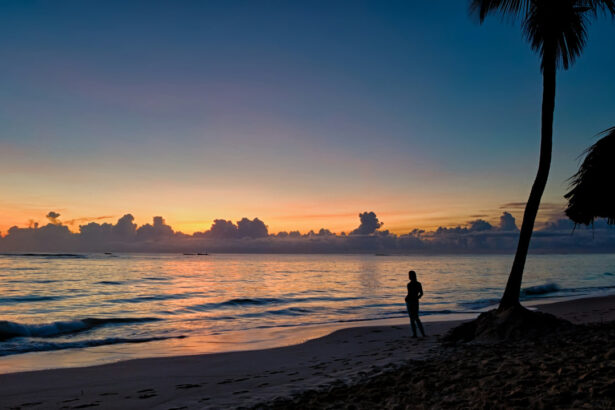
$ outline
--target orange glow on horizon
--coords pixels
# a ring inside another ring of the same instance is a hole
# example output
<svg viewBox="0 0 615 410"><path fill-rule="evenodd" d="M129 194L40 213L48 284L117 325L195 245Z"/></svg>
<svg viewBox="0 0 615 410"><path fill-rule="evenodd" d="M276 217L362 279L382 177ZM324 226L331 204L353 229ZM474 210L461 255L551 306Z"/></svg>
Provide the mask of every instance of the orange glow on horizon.
<svg viewBox="0 0 615 410"><path fill-rule="evenodd" d="M382 212L374 211L383 224L382 230L387 230L394 234L406 234L416 229L431 231L435 230L439 227L467 226L470 221L477 219L483 219L495 226L499 225L499 218L503 211L499 209L495 209L488 213L478 214L471 212L465 212L448 213L444 210L405 212L398 211ZM257 217L263 221L268 227L270 234L276 234L282 231L298 231L304 234L310 231L318 232L322 228L327 229L336 234L349 233L359 225L358 212L330 212L332 213L285 214L279 215L271 213L263 216L245 216L251 219ZM168 217L161 213L146 218L139 214L132 213L135 218L135 223L139 226L152 222L153 216L162 216L167 224L171 226L174 231L190 235L196 232L203 232L209 230L215 219L224 219L236 222L244 217L233 217L187 218L180 214ZM50 222L45 216L47 212L40 209L20 209L4 207L0 211L2 215L0 222L0 234L5 237L10 227L17 226L21 228L32 226L36 223L41 227ZM94 217L86 217L75 215L63 209L57 208L61 215L59 221L73 232L79 232L79 226L92 222L114 224L124 213ZM522 209L508 211L517 219L517 226L521 225ZM543 212L539 216L537 223L538 229L551 217Z"/></svg>

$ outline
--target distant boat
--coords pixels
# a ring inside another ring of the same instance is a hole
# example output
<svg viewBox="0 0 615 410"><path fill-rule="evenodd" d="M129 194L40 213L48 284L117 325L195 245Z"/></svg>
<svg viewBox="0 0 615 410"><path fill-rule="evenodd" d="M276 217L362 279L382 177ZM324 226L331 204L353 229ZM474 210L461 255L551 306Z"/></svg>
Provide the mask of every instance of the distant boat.
<svg viewBox="0 0 615 410"><path fill-rule="evenodd" d="M112 253L110 252L104 252L105 255L112 255Z"/></svg>
<svg viewBox="0 0 615 410"><path fill-rule="evenodd" d="M204 253L197 253L197 255L204 256L210 255L208 254L209 253L205 251Z"/></svg>

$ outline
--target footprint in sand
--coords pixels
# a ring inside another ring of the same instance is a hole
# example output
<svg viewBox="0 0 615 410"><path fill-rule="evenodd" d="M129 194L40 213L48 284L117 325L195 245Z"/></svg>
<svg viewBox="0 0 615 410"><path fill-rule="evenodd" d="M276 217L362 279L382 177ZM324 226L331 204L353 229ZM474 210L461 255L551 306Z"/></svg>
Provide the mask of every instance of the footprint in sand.
<svg viewBox="0 0 615 410"><path fill-rule="evenodd" d="M157 396L157 394L154 389L144 389L142 390L136 392L138 393L142 393L137 397L140 399L146 399Z"/></svg>
<svg viewBox="0 0 615 410"><path fill-rule="evenodd" d="M180 385L176 385L176 389L186 389L197 388L203 386L200 384L178 384Z"/></svg>
<svg viewBox="0 0 615 410"><path fill-rule="evenodd" d="M84 404L72 407L72 409L79 409L91 407L96 407L100 405L98 401L96 401L96 402Z"/></svg>

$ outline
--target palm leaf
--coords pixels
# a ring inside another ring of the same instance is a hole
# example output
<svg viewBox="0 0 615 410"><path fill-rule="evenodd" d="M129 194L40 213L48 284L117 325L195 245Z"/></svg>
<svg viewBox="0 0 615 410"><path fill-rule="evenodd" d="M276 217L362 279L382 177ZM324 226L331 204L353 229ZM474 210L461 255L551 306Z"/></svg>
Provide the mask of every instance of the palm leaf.
<svg viewBox="0 0 615 410"><path fill-rule="evenodd" d="M541 57L541 69L549 62L567 69L573 64L582 51L586 43L587 35L587 26L589 17L594 17L599 13L611 14L615 18L615 0L471 0L469 8L471 14L478 16L481 24L488 14L499 14L503 17L521 21L523 33L533 50L539 53Z"/></svg>
<svg viewBox="0 0 615 410"><path fill-rule="evenodd" d="M526 14L533 0L471 0L470 5L470 13L478 16L482 24L487 15L495 13L514 18L521 17Z"/></svg>
<svg viewBox="0 0 615 410"><path fill-rule="evenodd" d="M615 126L599 134L606 135L585 151L585 157L578 171L571 179L571 189L565 196L568 201L568 205L565 211L566 215L577 224L582 224L586 225L593 224L595 218L606 218L609 224L615 224L615 189L613 189L613 176L615 176Z"/></svg>

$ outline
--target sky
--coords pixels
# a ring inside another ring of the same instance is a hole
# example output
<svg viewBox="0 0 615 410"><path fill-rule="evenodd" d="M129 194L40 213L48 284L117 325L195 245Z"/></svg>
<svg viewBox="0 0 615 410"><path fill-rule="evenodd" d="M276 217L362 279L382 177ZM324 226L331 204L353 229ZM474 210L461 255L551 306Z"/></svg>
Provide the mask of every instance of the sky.
<svg viewBox="0 0 615 410"><path fill-rule="evenodd" d="M280 1L1 1L0 7L0 232L35 221L46 223L45 215L54 210L73 231L91 221L113 223L129 212L140 226L161 215L175 230L190 233L208 230L214 219L258 218L266 222L270 232L327 228L335 232L354 230L359 212L374 211L392 233L464 224L479 217L496 225L504 210L519 219L538 165L541 83L538 57L530 50L517 25L492 17L481 26L467 11L467 2L456 0L423 2L389 1L284 2ZM590 27L587 48L569 71L559 72L555 115L553 163L539 222L558 217L563 207L568 178L577 170L579 154L596 140L597 133L615 124L615 84L614 21L601 17Z"/></svg>

